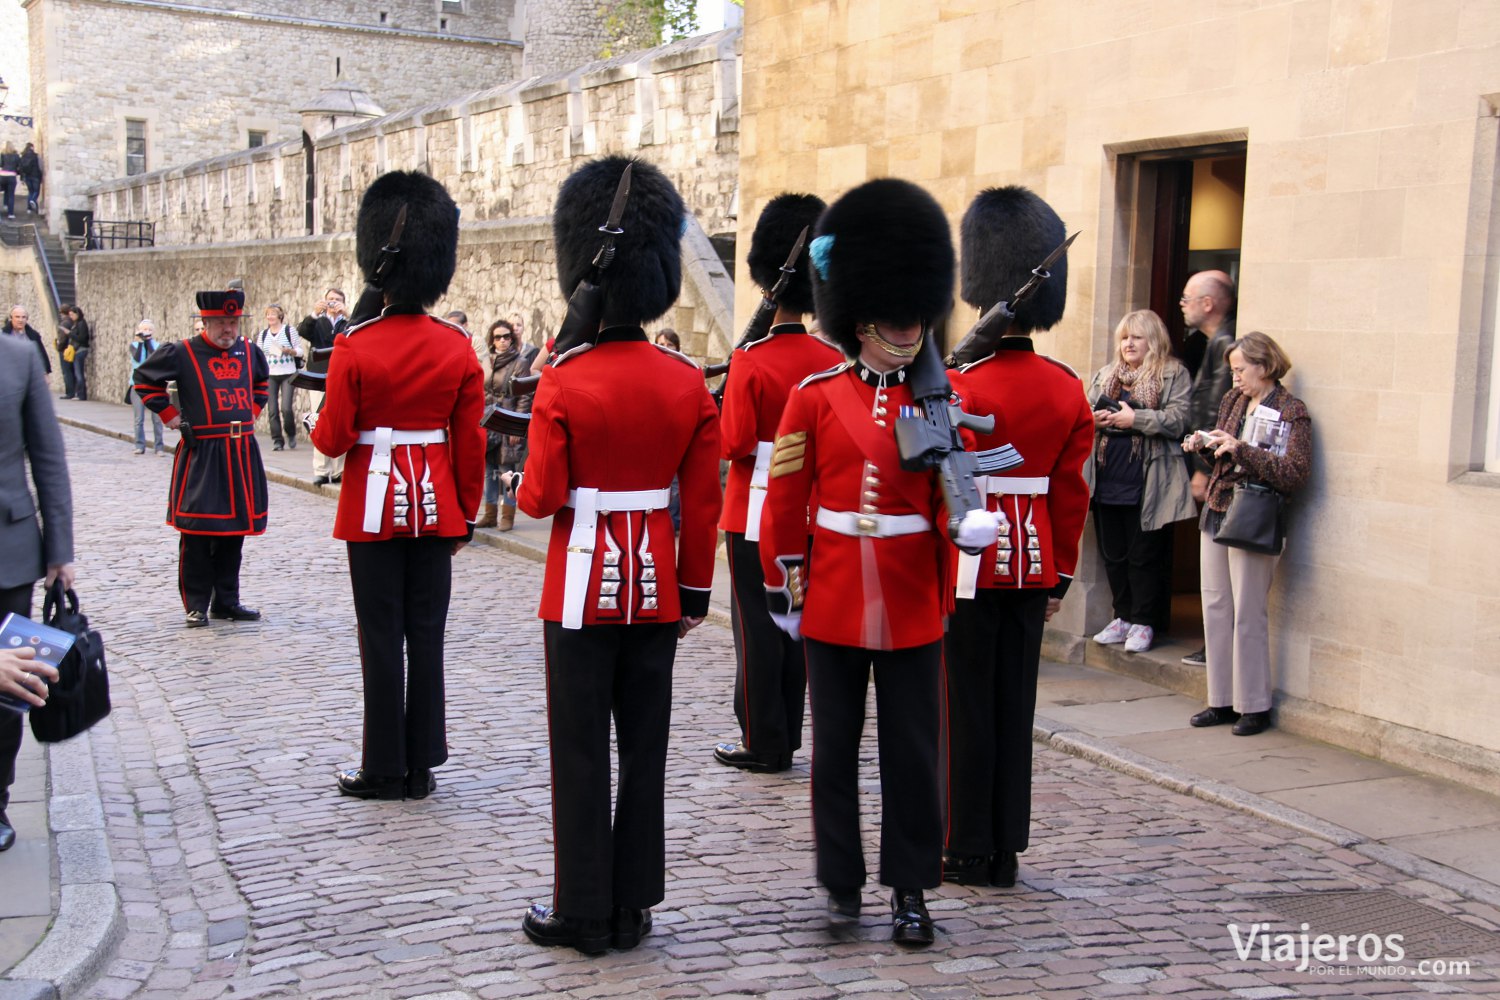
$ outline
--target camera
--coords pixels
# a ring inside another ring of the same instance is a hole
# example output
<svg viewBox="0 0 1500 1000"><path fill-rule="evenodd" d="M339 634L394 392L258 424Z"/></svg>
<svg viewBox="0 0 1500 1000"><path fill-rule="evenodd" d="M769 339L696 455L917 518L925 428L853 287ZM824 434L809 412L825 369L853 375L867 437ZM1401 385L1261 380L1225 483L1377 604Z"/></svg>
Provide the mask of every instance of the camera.
<svg viewBox="0 0 1500 1000"><path fill-rule="evenodd" d="M1098 411L1102 410L1112 412L1118 412L1122 409L1120 402L1107 396L1102 396L1094 405L1094 410Z"/></svg>

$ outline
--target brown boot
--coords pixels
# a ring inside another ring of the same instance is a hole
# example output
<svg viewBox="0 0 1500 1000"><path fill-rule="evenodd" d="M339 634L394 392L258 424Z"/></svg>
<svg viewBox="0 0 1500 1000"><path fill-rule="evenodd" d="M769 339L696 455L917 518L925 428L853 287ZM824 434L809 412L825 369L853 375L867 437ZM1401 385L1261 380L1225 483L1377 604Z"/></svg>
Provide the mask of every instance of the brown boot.
<svg viewBox="0 0 1500 1000"><path fill-rule="evenodd" d="M497 505L494 503L486 503L484 506L484 512L475 525L476 528L484 528L495 527L497 522Z"/></svg>
<svg viewBox="0 0 1500 1000"><path fill-rule="evenodd" d="M517 507L513 504L503 504L500 509L499 530L503 532L513 530L514 522Z"/></svg>

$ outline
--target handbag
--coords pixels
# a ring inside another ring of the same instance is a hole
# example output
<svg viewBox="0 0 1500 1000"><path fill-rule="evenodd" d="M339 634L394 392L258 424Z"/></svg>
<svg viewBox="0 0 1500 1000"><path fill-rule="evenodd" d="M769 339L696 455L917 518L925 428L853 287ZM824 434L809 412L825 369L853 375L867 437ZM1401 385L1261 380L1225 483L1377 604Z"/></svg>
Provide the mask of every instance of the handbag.
<svg viewBox="0 0 1500 1000"><path fill-rule="evenodd" d="M1268 485L1257 482L1241 482L1236 485L1228 508L1214 537L1214 541L1227 546L1270 555L1279 555L1283 551L1285 536L1285 497Z"/></svg>
<svg viewBox="0 0 1500 1000"><path fill-rule="evenodd" d="M72 363L75 359L75 347L70 343L63 352L62 357L62 361Z"/></svg>
<svg viewBox="0 0 1500 1000"><path fill-rule="evenodd" d="M45 706L34 708L29 714L33 735L40 742L57 742L69 739L87 730L110 713L109 683L102 637L89 627L88 619L80 613L77 595L71 588L65 589L59 579L48 587L43 606L43 623L78 636L75 643L58 666L60 680L51 686Z"/></svg>

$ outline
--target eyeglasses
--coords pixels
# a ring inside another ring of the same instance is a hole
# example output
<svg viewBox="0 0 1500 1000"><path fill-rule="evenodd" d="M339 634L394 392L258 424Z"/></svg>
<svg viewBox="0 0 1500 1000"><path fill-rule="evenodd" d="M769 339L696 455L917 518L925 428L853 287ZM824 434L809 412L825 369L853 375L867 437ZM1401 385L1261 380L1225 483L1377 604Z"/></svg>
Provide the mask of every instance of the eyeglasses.
<svg viewBox="0 0 1500 1000"><path fill-rule="evenodd" d="M1185 305L1188 303L1197 299L1210 297L1206 295L1190 296L1185 295L1179 298L1179 305Z"/></svg>

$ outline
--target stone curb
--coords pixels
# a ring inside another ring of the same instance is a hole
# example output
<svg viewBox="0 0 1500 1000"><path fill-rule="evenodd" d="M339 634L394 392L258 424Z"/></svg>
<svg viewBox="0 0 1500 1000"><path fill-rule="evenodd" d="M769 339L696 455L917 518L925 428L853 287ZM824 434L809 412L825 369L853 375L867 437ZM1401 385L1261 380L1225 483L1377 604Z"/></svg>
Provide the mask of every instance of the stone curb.
<svg viewBox="0 0 1500 1000"><path fill-rule="evenodd" d="M1500 888L1483 880L1370 838L1357 832L1251 792L1213 780L1199 778L1182 769L1150 758L1098 736L1078 731L1040 715L1034 715L1033 740L1064 752L1171 790L1263 819L1348 849L1411 876L1436 884L1474 901L1500 907Z"/></svg>
<svg viewBox="0 0 1500 1000"><path fill-rule="evenodd" d="M95 977L114 956L125 929L108 843L89 734L85 732L76 738L48 746L49 786L48 821L57 860L61 902L54 919L42 941L0 980L0 1000L58 1000L75 994Z"/></svg>

